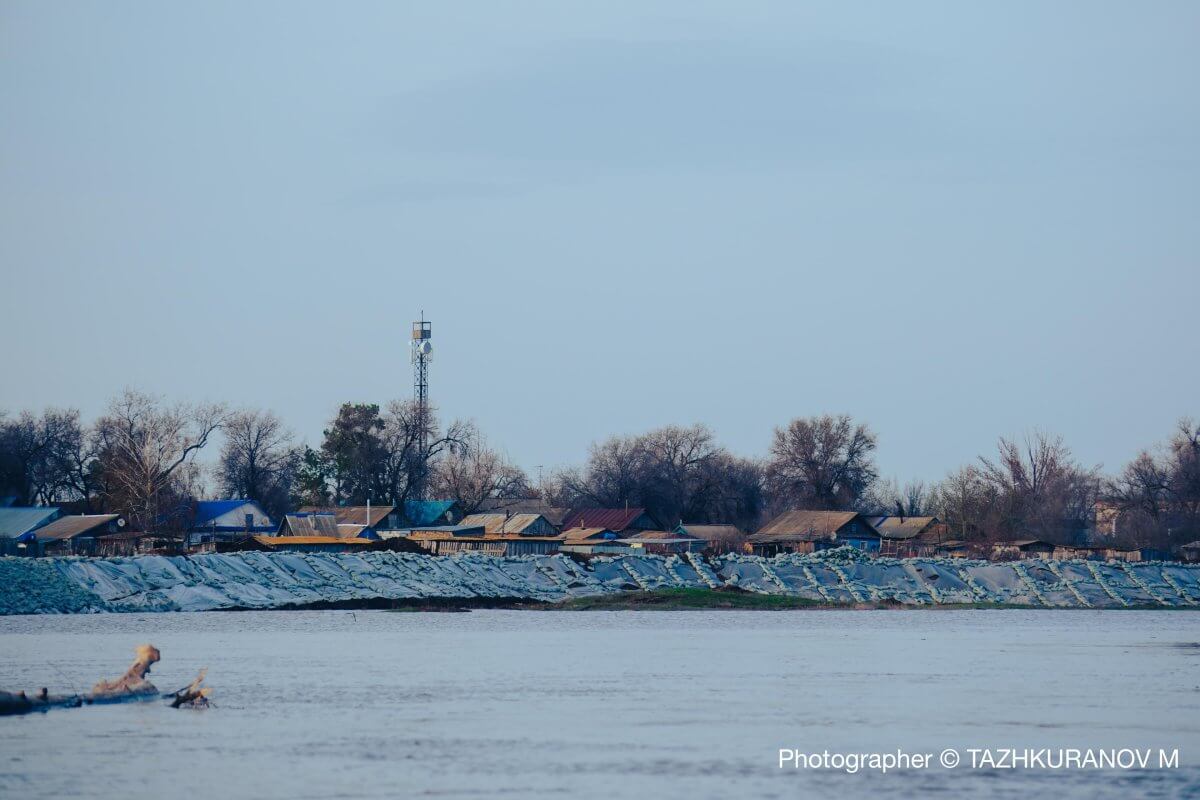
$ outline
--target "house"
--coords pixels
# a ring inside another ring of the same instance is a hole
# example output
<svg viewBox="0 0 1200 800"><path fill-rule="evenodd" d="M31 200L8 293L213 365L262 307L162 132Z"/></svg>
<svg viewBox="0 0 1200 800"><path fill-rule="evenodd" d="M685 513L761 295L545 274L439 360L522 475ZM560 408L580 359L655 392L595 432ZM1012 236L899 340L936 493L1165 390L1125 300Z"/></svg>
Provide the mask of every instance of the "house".
<svg viewBox="0 0 1200 800"><path fill-rule="evenodd" d="M310 537L314 536L344 539L358 539L377 540L381 538L371 527L361 524L339 523L335 514L322 512L299 512L286 515L275 535L279 537L296 536Z"/></svg>
<svg viewBox="0 0 1200 800"><path fill-rule="evenodd" d="M1200 563L1200 539L1180 546L1178 549L1180 560L1189 563Z"/></svg>
<svg viewBox="0 0 1200 800"><path fill-rule="evenodd" d="M716 553L735 552L740 552L745 540L745 534L735 525L682 523L676 527L675 532L700 539L704 541L703 549Z"/></svg>
<svg viewBox="0 0 1200 800"><path fill-rule="evenodd" d="M850 546L869 552L877 552L880 547L880 535L863 515L850 511L795 510L782 513L746 540L754 555L773 556L783 552L806 553L843 546Z"/></svg>
<svg viewBox="0 0 1200 800"><path fill-rule="evenodd" d="M540 513L517 513L496 512L492 513L477 513L464 517L459 524L465 526L483 526L486 535L516 534L525 536L554 537L559 534L559 530Z"/></svg>
<svg viewBox="0 0 1200 800"><path fill-rule="evenodd" d="M516 534L478 535L456 535L449 533L438 535L428 532L416 540L433 555L447 555L465 552L478 552L499 557L512 557L530 555L545 555L558 552L561 543L557 537L541 537Z"/></svg>
<svg viewBox="0 0 1200 800"><path fill-rule="evenodd" d="M461 506L454 500L408 500L403 503L403 514L406 527L419 527L457 525L462 520L464 515Z"/></svg>
<svg viewBox="0 0 1200 800"><path fill-rule="evenodd" d="M16 507L9 505L0 507L0 555L31 555L29 544L32 540L33 532L60 517L60 509L56 507Z"/></svg>
<svg viewBox="0 0 1200 800"><path fill-rule="evenodd" d="M574 528L566 530L557 537L560 543L559 548L561 552L590 554L599 553L632 553L633 549L625 542L620 541L617 533L604 527L593 527L591 528Z"/></svg>
<svg viewBox="0 0 1200 800"><path fill-rule="evenodd" d="M555 527L561 530L564 522L570 513L570 509L551 506L536 498L487 498L480 502L474 512L477 513L540 514Z"/></svg>
<svg viewBox="0 0 1200 800"><path fill-rule="evenodd" d="M643 531L621 540L636 552L640 552L663 555L691 552L698 552L704 549L708 543L704 540L684 533L663 531Z"/></svg>
<svg viewBox="0 0 1200 800"><path fill-rule="evenodd" d="M880 554L898 557L912 557L933 555L937 544L946 536L946 527L934 516L894 516L868 516L867 521L880 533Z"/></svg>
<svg viewBox="0 0 1200 800"><path fill-rule="evenodd" d="M370 545L372 541L365 539L351 539L327 536L269 536L257 535L252 538L255 543L272 551L305 552L354 552L359 551Z"/></svg>
<svg viewBox="0 0 1200 800"><path fill-rule="evenodd" d="M575 510L565 519L562 527L564 532L570 529L585 528L605 528L619 535L618 538L631 535L640 531L651 530L663 530L664 526L642 507L631 508L588 508Z"/></svg>
<svg viewBox="0 0 1200 800"><path fill-rule="evenodd" d="M254 534L268 534L276 531L276 526L259 504L253 501L240 499L198 501L194 504L185 544L191 547L207 542L228 541L244 538Z"/></svg>
<svg viewBox="0 0 1200 800"><path fill-rule="evenodd" d="M302 514L322 514L333 515L337 524L359 525L368 527L375 532L387 532L405 528L404 516L397 506L384 504L383 505L322 507L314 506L302 506L297 513Z"/></svg>
<svg viewBox="0 0 1200 800"><path fill-rule="evenodd" d="M1056 546L1043 540L1031 539L1023 539L1021 540L998 541L993 544L991 557L995 560L1003 560L1033 558L1053 558L1056 550Z"/></svg>
<svg viewBox="0 0 1200 800"><path fill-rule="evenodd" d="M98 551L98 540L103 537L120 533L125 524L123 519L117 514L63 516L33 531L29 535L38 552L43 555L96 555Z"/></svg>

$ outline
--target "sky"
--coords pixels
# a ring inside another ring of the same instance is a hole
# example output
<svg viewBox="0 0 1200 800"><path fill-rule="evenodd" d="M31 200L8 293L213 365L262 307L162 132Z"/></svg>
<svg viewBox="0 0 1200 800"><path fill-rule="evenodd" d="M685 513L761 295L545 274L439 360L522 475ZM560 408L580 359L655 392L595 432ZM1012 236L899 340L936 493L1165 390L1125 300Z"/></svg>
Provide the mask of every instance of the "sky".
<svg viewBox="0 0 1200 800"><path fill-rule="evenodd" d="M410 397L409 324L423 312L433 323L432 397L444 417L475 419L493 444L530 471L583 461L592 440L667 424L706 423L734 453L765 455L774 427L798 416L846 412L876 430L883 476L930 481L994 448L997 437L1040 429L1062 435L1082 462L1115 470L1142 448L1167 437L1177 417L1200 416L1200 147L1200 4L1189 2L560 2L0 2L0 331L6 355L0 409L75 407L91 418L127 385L170 398L273 409L312 445L340 403Z"/></svg>

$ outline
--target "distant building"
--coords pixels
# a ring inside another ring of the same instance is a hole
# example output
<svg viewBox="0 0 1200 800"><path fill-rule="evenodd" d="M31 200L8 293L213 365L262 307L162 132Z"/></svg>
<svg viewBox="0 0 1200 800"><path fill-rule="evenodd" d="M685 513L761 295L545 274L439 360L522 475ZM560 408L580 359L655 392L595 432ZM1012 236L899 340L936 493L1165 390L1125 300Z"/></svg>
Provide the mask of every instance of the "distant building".
<svg viewBox="0 0 1200 800"><path fill-rule="evenodd" d="M339 523L336 514L322 512L297 512L299 513L285 515L276 534L277 537L329 537L343 539L357 539L377 540L381 538L371 527L361 524Z"/></svg>
<svg viewBox="0 0 1200 800"><path fill-rule="evenodd" d="M902 558L934 555L937 545L948 536L948 529L936 516L867 516L867 520L880 534L880 554Z"/></svg>
<svg viewBox="0 0 1200 800"><path fill-rule="evenodd" d="M561 530L566 519L570 513L570 509L551 506L538 499L520 498L488 498L479 503L474 513L479 513L538 514L542 516L555 527Z"/></svg>
<svg viewBox="0 0 1200 800"><path fill-rule="evenodd" d="M604 553L632 553L633 549L625 542L621 541L617 533L604 527L593 527L589 528L569 528L557 537L560 543L559 551L585 554Z"/></svg>
<svg viewBox="0 0 1200 800"><path fill-rule="evenodd" d="M992 545L992 559L1053 558L1057 546L1043 540L1033 539L997 541Z"/></svg>
<svg viewBox="0 0 1200 800"><path fill-rule="evenodd" d="M243 539L256 534L268 534L276 531L276 526L258 503L249 500L235 499L198 501L194 504L185 544L192 548L203 543Z"/></svg>
<svg viewBox="0 0 1200 800"><path fill-rule="evenodd" d="M675 532L695 537L704 541L704 549L715 553L740 552L746 539L745 534L737 527L733 525L715 524L702 524L682 523L676 527Z"/></svg>
<svg viewBox="0 0 1200 800"><path fill-rule="evenodd" d="M681 532L653 531L643 531L619 540L635 551L663 555L702 551L707 546L705 540Z"/></svg>
<svg viewBox="0 0 1200 800"><path fill-rule="evenodd" d="M33 532L60 517L60 509L56 507L18 507L7 505L0 507L0 555L32 554L28 543L32 541Z"/></svg>
<svg viewBox="0 0 1200 800"><path fill-rule="evenodd" d="M515 534L527 536L554 537L558 535L559 530L540 513L517 513L513 514L495 512L471 514L463 518L459 524L463 526L482 526L487 535Z"/></svg>
<svg viewBox="0 0 1200 800"><path fill-rule="evenodd" d="M1200 539L1183 545L1178 548L1180 559L1185 562L1190 563L1196 563L1200 562Z"/></svg>
<svg viewBox="0 0 1200 800"><path fill-rule="evenodd" d="M571 529L606 528L622 537L646 530L662 530L664 526L642 507L631 508L588 508L575 510L565 518L562 528L564 532Z"/></svg>
<svg viewBox="0 0 1200 800"><path fill-rule="evenodd" d="M358 538L344 538L325 536L268 536L256 535L252 540L259 545L271 551L314 552L351 552L360 551L371 544L371 540Z"/></svg>
<svg viewBox="0 0 1200 800"><path fill-rule="evenodd" d="M100 551L99 542L103 537L120 533L124 524L119 514L103 514L99 515L82 515L62 516L50 523L29 533L29 542L35 546L38 553L42 555L95 555Z"/></svg>
<svg viewBox="0 0 1200 800"><path fill-rule="evenodd" d="M850 511L792 510L778 516L746 540L755 555L772 556L784 552L806 553L843 546L851 546L868 552L879 552L881 536L863 515Z"/></svg>

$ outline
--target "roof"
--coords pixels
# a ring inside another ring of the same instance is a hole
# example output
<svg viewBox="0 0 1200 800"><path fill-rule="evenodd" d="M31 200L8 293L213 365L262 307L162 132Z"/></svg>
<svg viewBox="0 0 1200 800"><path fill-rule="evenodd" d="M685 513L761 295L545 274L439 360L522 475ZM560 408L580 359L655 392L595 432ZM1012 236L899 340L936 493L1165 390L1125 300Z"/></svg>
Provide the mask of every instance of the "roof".
<svg viewBox="0 0 1200 800"><path fill-rule="evenodd" d="M413 538L426 538L439 535L468 536L482 536L486 533L482 526L474 525L470 526L464 525L449 525L447 526L423 526L407 529L408 537Z"/></svg>
<svg viewBox="0 0 1200 800"><path fill-rule="evenodd" d="M702 540L698 537L678 532L671 532L659 530L645 530L632 535L623 537L623 539L631 541L653 541L657 542L698 541Z"/></svg>
<svg viewBox="0 0 1200 800"><path fill-rule="evenodd" d="M618 532L626 530L641 516L647 514L645 508L639 507L629 508L588 508L576 510L567 517L563 524L563 528L605 528Z"/></svg>
<svg viewBox="0 0 1200 800"><path fill-rule="evenodd" d="M539 499L519 498L489 498L480 502L477 509L479 513L497 512L514 514L529 513L540 514L555 526L561 526L570 513L570 509L566 508L549 506Z"/></svg>
<svg viewBox="0 0 1200 800"><path fill-rule="evenodd" d="M1010 546L1019 548L1037 544L1044 545L1050 547L1056 547L1052 543L1036 539L1023 539L1019 540L998 541L994 543L997 546Z"/></svg>
<svg viewBox="0 0 1200 800"><path fill-rule="evenodd" d="M334 514L337 524L344 524L365 525L375 528L390 514L396 510L396 505L377 505L371 504L368 516L368 506L342 506L332 507L304 506L299 509L299 513L316 514Z"/></svg>
<svg viewBox="0 0 1200 800"><path fill-rule="evenodd" d="M869 521L882 537L888 539L911 539L917 537L939 521L935 516L911 516L907 517L893 516L884 516L880 517L873 517Z"/></svg>
<svg viewBox="0 0 1200 800"><path fill-rule="evenodd" d="M0 537L9 537L16 538L53 520L59 513L59 507L0 507Z"/></svg>
<svg viewBox="0 0 1200 800"><path fill-rule="evenodd" d="M279 527L279 536L304 537L317 536L339 538L339 527L335 515L327 513L316 513L302 512L302 513L286 515L284 521ZM286 528L288 533L283 533Z"/></svg>
<svg viewBox="0 0 1200 800"><path fill-rule="evenodd" d="M877 534L873 527L856 512L850 511L802 510L794 510L778 515L749 539L753 542L780 540L814 541L824 539L833 539L838 530L859 518L865 527L868 534Z"/></svg>
<svg viewBox="0 0 1200 800"><path fill-rule="evenodd" d="M416 527L430 525L436 523L449 511L456 507L456 502L452 500L409 500L404 502L404 514L409 526Z"/></svg>
<svg viewBox="0 0 1200 800"><path fill-rule="evenodd" d="M253 539L261 544L270 547L293 545L368 545L372 542L367 539L345 539L327 536L254 536Z"/></svg>
<svg viewBox="0 0 1200 800"><path fill-rule="evenodd" d="M1181 545L1179 549L1186 549L1190 550L1195 549L1200 549L1200 539L1192 542Z"/></svg>
<svg viewBox="0 0 1200 800"><path fill-rule="evenodd" d="M711 524L681 524L676 530L706 541L722 541L741 538L743 534L741 530L733 525Z"/></svg>
<svg viewBox="0 0 1200 800"><path fill-rule="evenodd" d="M602 527L591 527L589 528L574 528L564 531L558 538L562 541L581 541L595 539L604 539L606 534L610 534L614 533L610 529Z"/></svg>
<svg viewBox="0 0 1200 800"><path fill-rule="evenodd" d="M118 514L102 514L100 515L85 515L65 516L58 519L33 532L38 541L50 541L71 539L76 536L94 531L98 528L103 529L110 523L120 518Z"/></svg>
<svg viewBox="0 0 1200 800"><path fill-rule="evenodd" d="M215 519L248 504L258 505L254 501L243 499L227 499L223 500L207 500L197 501L192 525L198 526Z"/></svg>
<svg viewBox="0 0 1200 800"><path fill-rule="evenodd" d="M511 515L504 513L480 513L469 515L461 520L460 525L467 526L483 526L487 534L492 535L506 533L520 533L533 525L540 519L545 519L540 513L520 513Z"/></svg>

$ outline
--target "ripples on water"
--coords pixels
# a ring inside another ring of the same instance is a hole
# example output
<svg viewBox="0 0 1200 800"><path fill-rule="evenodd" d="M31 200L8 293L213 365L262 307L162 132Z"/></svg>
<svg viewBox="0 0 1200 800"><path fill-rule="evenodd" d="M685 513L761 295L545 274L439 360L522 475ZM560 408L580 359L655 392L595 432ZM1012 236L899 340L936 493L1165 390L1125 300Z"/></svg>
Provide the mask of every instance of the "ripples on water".
<svg viewBox="0 0 1200 800"><path fill-rule="evenodd" d="M478 611L467 614L328 611L0 618L0 687L78 691L125 669L134 645L148 640L164 652L152 678L162 690L179 688L207 665L218 707L204 712L173 711L154 704L96 707L0 720L0 797L145 796L312 798L345 797L723 797L983 795L993 797L1175 796L1200 789L1200 614L1184 612L993 611L763 612L553 612ZM932 770L878 775L778 770L778 748L863 752L978 747L1179 747L1182 770L1120 773Z"/></svg>

